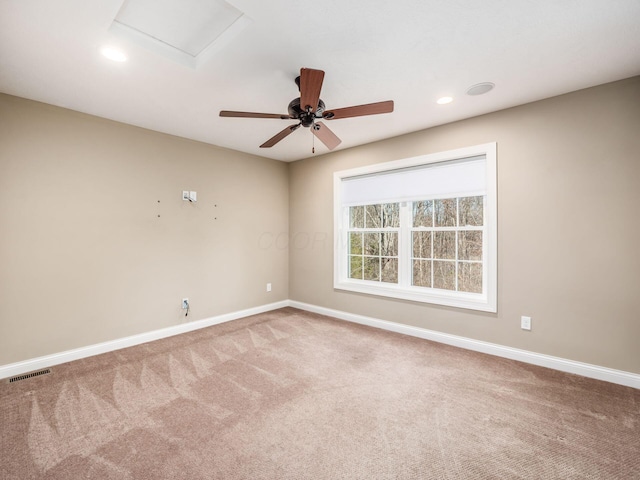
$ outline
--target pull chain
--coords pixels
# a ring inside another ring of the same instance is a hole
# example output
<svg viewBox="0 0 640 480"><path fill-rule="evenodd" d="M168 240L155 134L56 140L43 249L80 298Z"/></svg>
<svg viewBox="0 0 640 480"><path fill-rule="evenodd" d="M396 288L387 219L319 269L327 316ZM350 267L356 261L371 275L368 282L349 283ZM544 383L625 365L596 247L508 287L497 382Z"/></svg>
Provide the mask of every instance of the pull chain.
<svg viewBox="0 0 640 480"><path fill-rule="evenodd" d="M312 132L312 154L315 154L315 136L312 131L311 134ZM313 126L312 127L313 129Z"/></svg>

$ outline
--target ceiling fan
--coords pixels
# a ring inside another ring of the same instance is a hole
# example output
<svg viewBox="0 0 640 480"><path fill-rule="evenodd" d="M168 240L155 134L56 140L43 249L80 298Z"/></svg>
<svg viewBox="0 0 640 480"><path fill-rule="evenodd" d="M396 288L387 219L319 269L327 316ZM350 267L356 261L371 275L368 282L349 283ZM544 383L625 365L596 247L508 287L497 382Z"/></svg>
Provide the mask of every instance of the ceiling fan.
<svg viewBox="0 0 640 480"><path fill-rule="evenodd" d="M300 92L300 97L293 99L288 106L288 114L276 114L230 111L224 110L219 112L221 117L261 118L291 120L298 120L298 123L287 127L261 145L260 148L269 148L275 145L301 126L311 128L312 133L331 151L342 142L324 123L316 120L332 120L393 112L394 101L386 101L342 108L330 110L326 110L325 103L319 98L325 73L321 70L306 68L301 68L300 75L295 80Z"/></svg>

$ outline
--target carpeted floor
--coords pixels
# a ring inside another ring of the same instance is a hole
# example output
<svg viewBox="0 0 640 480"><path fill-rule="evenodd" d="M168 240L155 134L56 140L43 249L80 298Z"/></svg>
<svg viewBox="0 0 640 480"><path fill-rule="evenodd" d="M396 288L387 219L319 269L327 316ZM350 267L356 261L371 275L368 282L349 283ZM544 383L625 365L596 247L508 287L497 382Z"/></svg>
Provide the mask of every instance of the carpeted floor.
<svg viewBox="0 0 640 480"><path fill-rule="evenodd" d="M55 367L51 374L0 386L0 476L1 480L50 479L190 479L272 479L276 480L406 479L640 479L640 391L357 325L288 308Z"/></svg>

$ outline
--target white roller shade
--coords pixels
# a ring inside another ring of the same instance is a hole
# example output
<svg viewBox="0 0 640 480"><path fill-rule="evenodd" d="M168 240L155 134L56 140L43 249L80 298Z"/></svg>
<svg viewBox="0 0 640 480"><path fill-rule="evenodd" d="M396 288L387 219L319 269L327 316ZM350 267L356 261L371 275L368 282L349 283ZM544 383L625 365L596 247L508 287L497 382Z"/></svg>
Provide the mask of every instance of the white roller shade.
<svg viewBox="0 0 640 480"><path fill-rule="evenodd" d="M480 156L459 160L435 163L359 176L341 178L341 202L343 206L347 206L397 202L482 195L486 195L486 156Z"/></svg>

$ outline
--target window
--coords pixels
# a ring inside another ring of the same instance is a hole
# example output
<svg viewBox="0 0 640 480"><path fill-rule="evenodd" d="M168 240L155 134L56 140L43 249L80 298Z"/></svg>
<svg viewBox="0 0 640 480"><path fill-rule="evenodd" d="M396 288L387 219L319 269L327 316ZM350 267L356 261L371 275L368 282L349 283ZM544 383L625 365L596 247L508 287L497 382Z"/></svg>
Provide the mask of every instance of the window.
<svg viewBox="0 0 640 480"><path fill-rule="evenodd" d="M496 144L487 144L478 146L371 166L335 173L335 222L336 242L334 274L334 287L338 289L486 311L496 312L496 231Z"/></svg>
<svg viewBox="0 0 640 480"><path fill-rule="evenodd" d="M399 204L382 204L350 207L350 224L348 232L349 244L349 278L392 283L398 283L398 258L399 214Z"/></svg>
<svg viewBox="0 0 640 480"><path fill-rule="evenodd" d="M411 243L412 251L412 285L417 286L464 292L483 293L483 271L482 262L484 215L484 196L468 197L439 199L410 202L408 208L412 209Z"/></svg>

